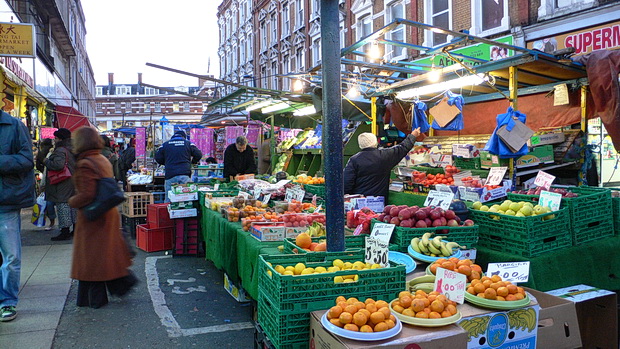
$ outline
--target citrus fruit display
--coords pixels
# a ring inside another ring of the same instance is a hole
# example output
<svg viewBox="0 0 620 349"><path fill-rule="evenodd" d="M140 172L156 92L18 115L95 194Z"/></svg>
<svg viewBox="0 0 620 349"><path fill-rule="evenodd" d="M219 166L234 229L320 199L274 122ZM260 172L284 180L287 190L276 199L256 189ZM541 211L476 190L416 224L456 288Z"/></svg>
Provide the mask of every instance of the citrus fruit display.
<svg viewBox="0 0 620 349"><path fill-rule="evenodd" d="M387 331L395 327L397 322L396 318L391 312L388 303L383 300L375 300L368 298L362 302L354 297L347 298L340 296L335 300L335 305L330 308L327 313L327 318L331 324L349 331L370 333Z"/></svg>
<svg viewBox="0 0 620 349"><path fill-rule="evenodd" d="M479 279L473 279L467 288L464 299L473 304L488 308L499 309L512 309L522 307L529 304L530 300L524 289L515 285L508 281L503 281L499 275L494 275L490 276L484 276Z"/></svg>
<svg viewBox="0 0 620 349"><path fill-rule="evenodd" d="M456 322L461 318L461 314L457 309L456 302L449 300L446 296L435 291L427 292L423 290L418 290L413 293L406 291L400 292L399 297L390 303L391 310L395 312L395 316L403 322L416 325L429 327L442 326Z"/></svg>
<svg viewBox="0 0 620 349"><path fill-rule="evenodd" d="M460 273L466 276L468 283L475 279L479 279L483 276L482 270L480 266L474 263L469 259L460 259L452 257L447 259L443 258L438 259L428 266L427 272L435 276L437 268L442 268Z"/></svg>

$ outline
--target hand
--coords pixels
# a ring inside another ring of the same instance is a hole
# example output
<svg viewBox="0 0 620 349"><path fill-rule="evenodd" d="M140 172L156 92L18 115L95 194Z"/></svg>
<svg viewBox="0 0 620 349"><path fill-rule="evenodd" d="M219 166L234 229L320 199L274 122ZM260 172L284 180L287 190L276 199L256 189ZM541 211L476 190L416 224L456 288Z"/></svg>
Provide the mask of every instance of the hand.
<svg viewBox="0 0 620 349"><path fill-rule="evenodd" d="M420 129L419 127L415 129L410 133L413 135L415 136L413 137L417 137L419 136L421 132L420 133Z"/></svg>

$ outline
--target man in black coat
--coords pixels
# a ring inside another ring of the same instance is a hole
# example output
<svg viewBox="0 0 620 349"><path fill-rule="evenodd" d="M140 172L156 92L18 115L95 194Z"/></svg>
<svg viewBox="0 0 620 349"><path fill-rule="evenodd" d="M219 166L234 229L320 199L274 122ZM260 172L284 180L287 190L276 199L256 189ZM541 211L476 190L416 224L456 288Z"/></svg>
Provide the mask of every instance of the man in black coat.
<svg viewBox="0 0 620 349"><path fill-rule="evenodd" d="M253 174L257 174L257 165L253 149L249 147L247 139L243 136L239 136L234 144L230 144L226 149L224 153L224 178L231 180L233 180L236 175Z"/></svg>
<svg viewBox="0 0 620 349"><path fill-rule="evenodd" d="M168 193L171 189L172 185L179 184L185 184L191 181L191 165L199 162L202 157L202 153L195 145L186 139L186 133L182 130L175 132L172 138L159 147L155 155L156 162L165 166L165 202L169 202Z"/></svg>
<svg viewBox="0 0 620 349"><path fill-rule="evenodd" d="M350 158L344 170L344 194L361 194L365 196L383 196L387 202L389 188L390 174L392 170L407 154L413 147L417 137L421 135L418 127L410 134L406 137L404 141L397 145L389 148L377 149L378 142L376 136L371 133L363 133L358 136L358 141L361 151Z"/></svg>

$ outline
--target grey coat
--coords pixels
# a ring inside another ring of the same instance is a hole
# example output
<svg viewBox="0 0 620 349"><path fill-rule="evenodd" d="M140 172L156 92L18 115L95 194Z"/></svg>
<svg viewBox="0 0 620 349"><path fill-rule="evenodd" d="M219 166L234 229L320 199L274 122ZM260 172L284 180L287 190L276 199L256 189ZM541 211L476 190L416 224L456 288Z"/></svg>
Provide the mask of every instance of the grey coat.
<svg viewBox="0 0 620 349"><path fill-rule="evenodd" d="M65 164L65 160L67 159L67 164L72 174L75 172L75 167L76 163L75 158L71 151L71 140L67 139L57 143L51 155L43 161L48 171L48 176L50 170L62 170ZM45 190L46 200L56 203L67 203L70 197L74 195L74 184L72 179L67 180L53 185L49 183L47 176Z"/></svg>

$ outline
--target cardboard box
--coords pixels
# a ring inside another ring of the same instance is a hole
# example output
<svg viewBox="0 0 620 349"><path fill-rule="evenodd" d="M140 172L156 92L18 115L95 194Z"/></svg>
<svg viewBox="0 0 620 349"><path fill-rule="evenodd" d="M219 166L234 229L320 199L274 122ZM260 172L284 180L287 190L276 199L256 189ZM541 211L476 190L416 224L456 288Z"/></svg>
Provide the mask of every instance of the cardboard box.
<svg viewBox="0 0 620 349"><path fill-rule="evenodd" d="M468 329L467 349L498 348L535 348L537 339L537 332L538 328L537 324L539 317L539 305L535 299L531 299L530 305L519 309L500 311L478 307L467 303L459 305L458 309L462 313L463 317L457 324L462 327ZM522 319L528 319L527 323Z"/></svg>
<svg viewBox="0 0 620 349"><path fill-rule="evenodd" d="M198 191L198 186L194 183L189 183L185 184L180 184L174 185L170 188L174 194L179 194L194 193Z"/></svg>
<svg viewBox="0 0 620 349"><path fill-rule="evenodd" d="M171 219L182 218L193 217L197 217L198 213L198 212L196 208L190 209L186 209L174 210L169 208L171 207L168 207L169 214Z"/></svg>
<svg viewBox="0 0 620 349"><path fill-rule="evenodd" d="M285 237L285 228L283 223L277 222L279 223L259 222L251 223L250 229L250 233L256 238L261 241L283 241Z"/></svg>
<svg viewBox="0 0 620 349"><path fill-rule="evenodd" d="M531 137L528 143L528 146L532 147L544 145L551 144L561 143L565 141L565 134L562 132L555 132L549 133L539 135L535 135Z"/></svg>
<svg viewBox="0 0 620 349"><path fill-rule="evenodd" d="M196 192L190 193L176 194L172 191L168 191L168 197L171 203L172 202L179 202L190 201L194 201L198 200L198 193Z"/></svg>
<svg viewBox="0 0 620 349"><path fill-rule="evenodd" d="M528 288L524 289L535 297L540 307L538 321L537 348L542 348L569 349L581 347L581 341L576 311L574 303L565 299L558 297L539 291Z"/></svg>
<svg viewBox="0 0 620 349"><path fill-rule="evenodd" d="M504 167L510 166L509 165L509 159L500 159L498 155L496 155L492 154L487 151L480 151L481 164L481 168Z"/></svg>
<svg viewBox="0 0 620 349"><path fill-rule="evenodd" d="M250 302L251 299L247 296L247 294L243 288L241 287L236 286L229 278L225 272L224 275L224 287L227 292L237 301L242 303L246 302Z"/></svg>
<svg viewBox="0 0 620 349"><path fill-rule="evenodd" d="M533 148L532 148L528 154L520 157L515 160L515 166L518 168L522 168L540 165L541 164L554 163L554 154L552 145L545 145Z"/></svg>
<svg viewBox="0 0 620 349"><path fill-rule="evenodd" d="M480 152L478 148L477 149L474 145L468 144L453 144L452 147L452 155L455 156L465 158L473 158L478 157Z"/></svg>
<svg viewBox="0 0 620 349"><path fill-rule="evenodd" d="M585 348L618 348L618 321L617 298L616 293L582 284L550 291L546 293L553 295L569 300L575 303L581 337L582 346Z"/></svg>
<svg viewBox="0 0 620 349"><path fill-rule="evenodd" d="M511 189L512 181L507 180L503 182L503 186L499 188L492 189L482 188L475 188L469 187L459 186L459 196L461 200L466 201L474 201L486 202L496 200L507 196L507 194Z"/></svg>
<svg viewBox="0 0 620 349"><path fill-rule="evenodd" d="M285 238L296 238L300 233L305 232L308 230L308 227L286 227L285 230Z"/></svg>
<svg viewBox="0 0 620 349"><path fill-rule="evenodd" d="M170 203L170 209L174 210L183 209L189 209L194 208L194 201L180 201L176 202L176 201Z"/></svg>
<svg viewBox="0 0 620 349"><path fill-rule="evenodd" d="M376 212L382 212L384 208L385 201L383 196L367 196L369 197L353 199L354 200L354 209L360 209L366 207Z"/></svg>
<svg viewBox="0 0 620 349"><path fill-rule="evenodd" d="M315 311L310 314L310 340L309 347L319 349L358 349L362 348L399 349L443 349L447 348L454 349L467 348L467 333L461 328L455 325L451 325L433 328L429 327L425 328L403 324L403 328L400 334L389 339L378 341L371 341L367 342L347 339L335 335L328 331L321 325L320 319L326 311Z"/></svg>

